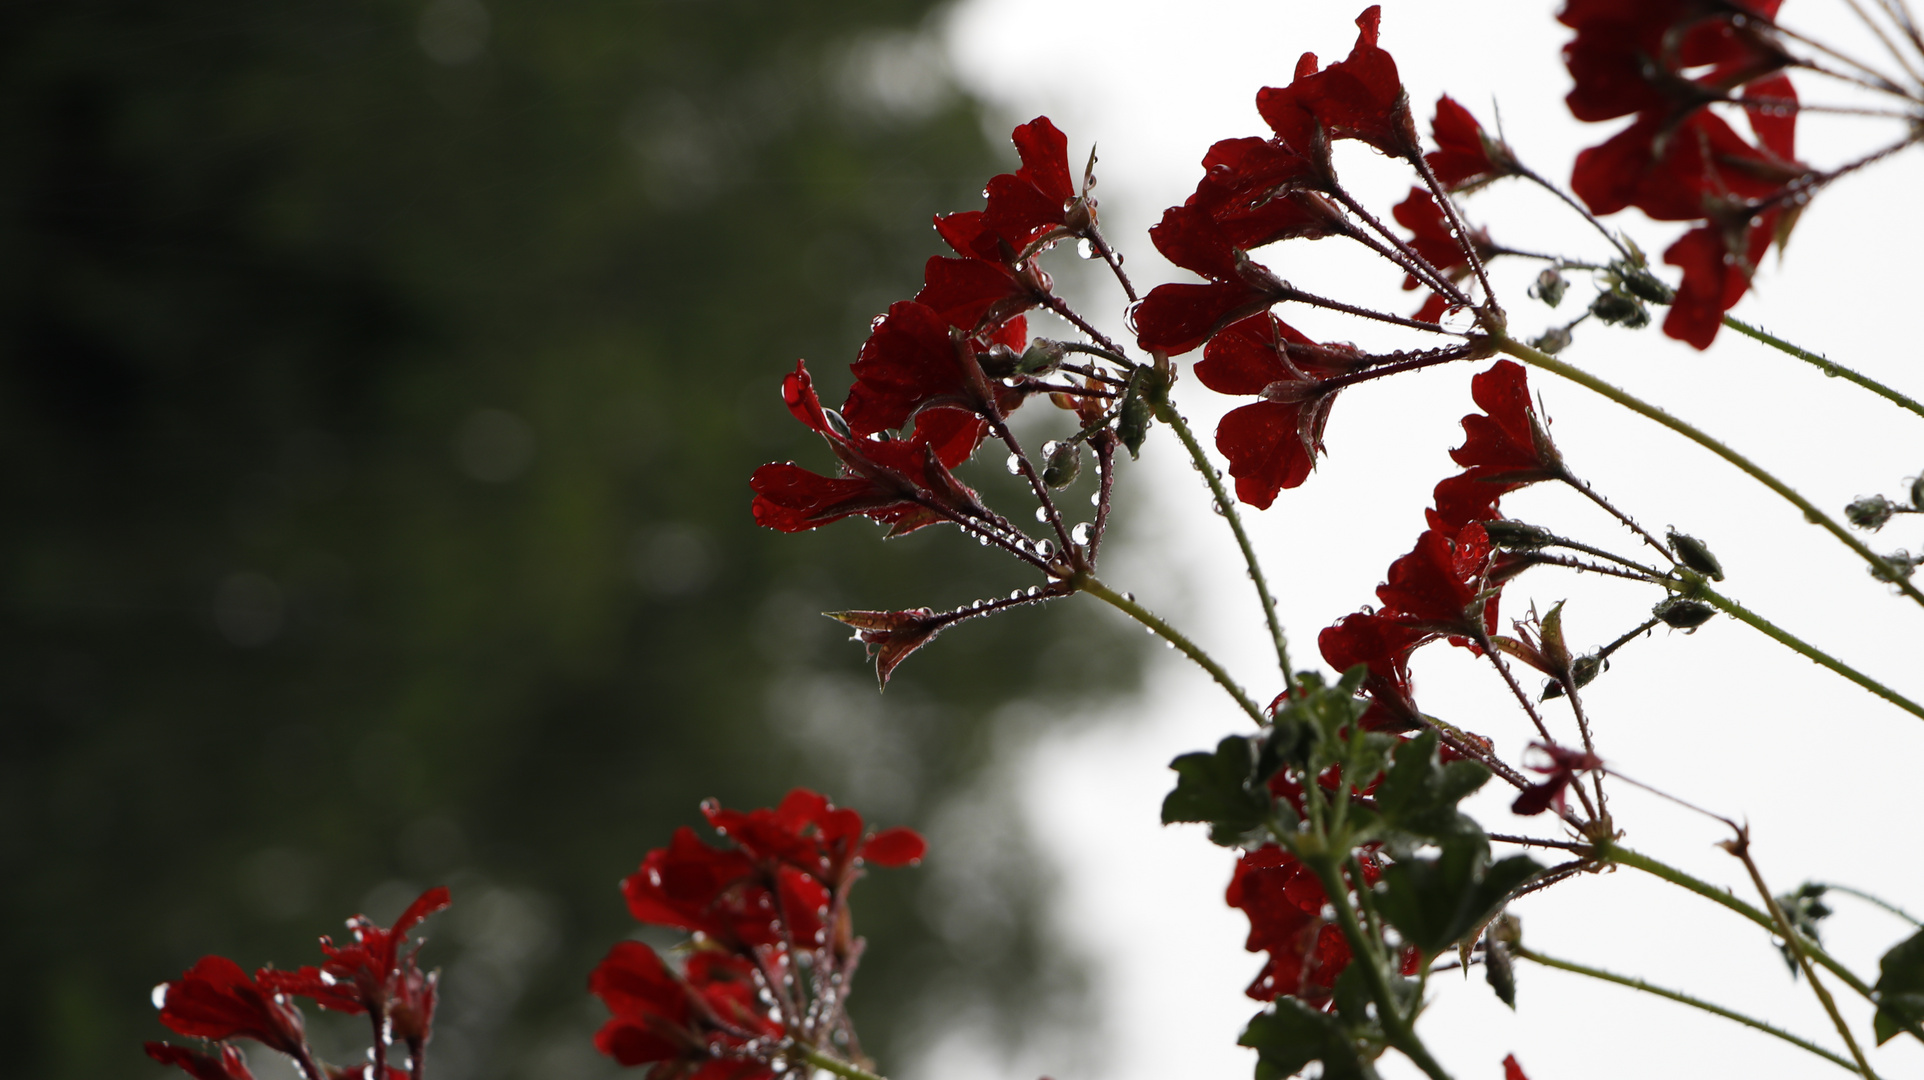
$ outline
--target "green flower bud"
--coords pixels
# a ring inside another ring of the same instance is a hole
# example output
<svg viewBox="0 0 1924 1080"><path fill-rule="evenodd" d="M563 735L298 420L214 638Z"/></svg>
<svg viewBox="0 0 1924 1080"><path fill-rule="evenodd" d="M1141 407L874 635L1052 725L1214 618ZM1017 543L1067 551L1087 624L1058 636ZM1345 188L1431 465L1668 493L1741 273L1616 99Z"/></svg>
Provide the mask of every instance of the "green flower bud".
<svg viewBox="0 0 1924 1080"><path fill-rule="evenodd" d="M1556 308L1567 293L1568 282L1556 268L1552 267L1542 270L1529 290L1529 295L1544 302L1548 307Z"/></svg>
<svg viewBox="0 0 1924 1080"><path fill-rule="evenodd" d="M1554 534L1542 527L1518 521L1499 519L1482 523L1489 540L1496 546L1508 550L1534 550L1545 546L1555 540Z"/></svg>
<svg viewBox="0 0 1924 1080"><path fill-rule="evenodd" d="M1048 339L1038 338L1030 343L1015 365L1015 371L1025 375L1045 375L1054 372L1059 366L1068 350L1060 342Z"/></svg>
<svg viewBox="0 0 1924 1080"><path fill-rule="evenodd" d="M1053 489L1060 489L1074 482L1079 474L1080 464L1080 445L1072 440L1055 444L1048 454L1042 477L1046 486Z"/></svg>
<svg viewBox="0 0 1924 1080"><path fill-rule="evenodd" d="M1703 575L1713 581L1722 581L1724 576L1720 563L1703 542L1671 528L1665 537L1672 551L1683 566Z"/></svg>
<svg viewBox="0 0 1924 1080"><path fill-rule="evenodd" d="M1590 306L1590 312L1601 321L1634 330L1646 327L1650 321L1649 311L1642 302L1628 295L1613 290L1600 293Z"/></svg>
<svg viewBox="0 0 1924 1080"><path fill-rule="evenodd" d="M1531 343L1533 347L1543 352L1554 355L1568 346L1573 340L1572 333L1568 327L1552 327Z"/></svg>
<svg viewBox="0 0 1924 1080"><path fill-rule="evenodd" d="M1716 614L1716 609L1701 602L1674 596L1665 599L1653 607L1652 614L1671 628L1689 631L1704 625Z"/></svg>
<svg viewBox="0 0 1924 1080"><path fill-rule="evenodd" d="M1845 507L1845 516L1853 526L1874 531L1881 529L1890 519L1896 511L1896 506L1882 494L1857 498Z"/></svg>

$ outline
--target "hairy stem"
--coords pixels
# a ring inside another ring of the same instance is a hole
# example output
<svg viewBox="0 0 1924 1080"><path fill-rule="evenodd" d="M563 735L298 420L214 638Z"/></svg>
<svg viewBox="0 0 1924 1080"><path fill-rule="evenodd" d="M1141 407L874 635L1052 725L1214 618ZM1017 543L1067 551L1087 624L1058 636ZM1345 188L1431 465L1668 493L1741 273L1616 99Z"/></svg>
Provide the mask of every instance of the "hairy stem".
<svg viewBox="0 0 1924 1080"><path fill-rule="evenodd" d="M1544 955L1521 945L1512 945L1508 948L1513 955L1540 965L1632 988L1683 1004L1732 1020L1790 1043L1854 1073L1859 1071L1851 1061L1768 1023L1681 992L1653 985L1639 978L1620 975L1600 969Z"/></svg>
<svg viewBox="0 0 1924 1080"><path fill-rule="evenodd" d="M1924 720L1924 707L1755 614L1741 604L1713 589L1694 571L1682 570L1683 580L1665 579L1660 582L1681 595L1706 602L1781 644L1917 717Z"/></svg>
<svg viewBox="0 0 1924 1080"><path fill-rule="evenodd" d="M1722 442L1660 408L1533 347L1505 336L1492 339L1498 350L1541 369L1555 373L1668 428L1721 457L1799 509L1808 521L1825 529L1866 562L1878 575L1919 604L1924 606L1924 594L1885 559L1868 548L1846 528L1772 474Z"/></svg>
<svg viewBox="0 0 1924 1080"><path fill-rule="evenodd" d="M798 1044L788 1049L790 1055L815 1067L845 1078L849 1080L885 1080L879 1074L863 1069L858 1066L823 1053L811 1047Z"/></svg>
<svg viewBox="0 0 1924 1080"><path fill-rule="evenodd" d="M1723 319L1724 325L1746 336L1815 366L1827 376L1840 378L1864 388L1894 404L1924 418L1924 404L1859 373L1786 341L1760 328L1726 315Z"/></svg>
<svg viewBox="0 0 1924 1080"><path fill-rule="evenodd" d="M1187 423L1167 397L1163 396L1155 405L1155 416L1175 432L1189 454L1193 465L1204 478L1216 503L1233 534L1245 561L1249 577L1253 583L1269 630L1286 691L1294 690L1295 678L1288 654L1287 640L1281 625L1274 600L1257 556L1234 503L1227 492L1217 471Z"/></svg>
<svg viewBox="0 0 1924 1080"><path fill-rule="evenodd" d="M1404 1015L1389 984L1375 940L1366 935L1359 921L1335 857L1327 854L1306 861L1317 875L1336 914L1337 919L1376 1006L1377 1016L1390 1043L1433 1080L1452 1080L1416 1034L1410 1018Z"/></svg>
<svg viewBox="0 0 1924 1080"><path fill-rule="evenodd" d="M1179 631L1128 596L1116 592L1090 574L1083 572L1069 579L1076 590L1095 596L1133 618L1185 654L1213 677L1255 723L1264 727L1267 722L1261 710L1221 665Z"/></svg>

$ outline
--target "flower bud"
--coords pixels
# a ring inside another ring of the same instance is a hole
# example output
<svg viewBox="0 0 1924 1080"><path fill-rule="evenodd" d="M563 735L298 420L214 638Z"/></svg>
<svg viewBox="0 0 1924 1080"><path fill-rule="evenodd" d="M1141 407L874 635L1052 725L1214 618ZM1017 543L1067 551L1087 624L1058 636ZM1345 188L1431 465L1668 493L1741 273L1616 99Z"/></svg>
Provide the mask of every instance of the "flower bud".
<svg viewBox="0 0 1924 1080"><path fill-rule="evenodd" d="M1909 491L1910 501L1913 508L1924 513L1924 473L1912 479Z"/></svg>
<svg viewBox="0 0 1924 1080"><path fill-rule="evenodd" d="M1645 268L1620 263L1615 267L1624 288L1635 297L1654 303L1667 305L1674 302L1675 291Z"/></svg>
<svg viewBox="0 0 1924 1080"><path fill-rule="evenodd" d="M1003 379L1017 374L1026 355L1019 356L1006 345L997 343L985 351L976 353L976 358L985 375L991 379Z"/></svg>
<svg viewBox="0 0 1924 1080"><path fill-rule="evenodd" d="M1600 320L1606 323L1623 326L1627 329L1641 329L1650 323L1649 311L1642 302L1630 296L1613 290L1600 293L1590 306L1590 312Z"/></svg>
<svg viewBox="0 0 1924 1080"><path fill-rule="evenodd" d="M1044 375L1052 373L1058 368L1067 352L1062 342L1039 338L1030 343L1015 365L1015 372L1026 375Z"/></svg>
<svg viewBox="0 0 1924 1080"><path fill-rule="evenodd" d="M1529 290L1529 295L1544 302L1548 307L1556 308L1567 293L1568 282L1556 268L1552 267L1542 270Z"/></svg>
<svg viewBox="0 0 1924 1080"><path fill-rule="evenodd" d="M1703 575L1713 581L1722 581L1724 576L1720 563L1703 542L1695 538L1672 529L1667 532L1666 540L1681 565Z"/></svg>
<svg viewBox="0 0 1924 1080"><path fill-rule="evenodd" d="M1896 511L1896 506L1882 494L1857 498L1845 507L1845 516L1853 526L1874 531L1881 529L1890 519Z"/></svg>
<svg viewBox="0 0 1924 1080"><path fill-rule="evenodd" d="M1064 441L1055 445L1048 455L1042 475L1043 483L1051 489L1059 489L1068 486L1078 477L1080 466L1080 445L1073 441Z"/></svg>
<svg viewBox="0 0 1924 1080"><path fill-rule="evenodd" d="M1507 550L1534 550L1545 546L1555 540L1554 534L1542 527L1518 521L1498 519L1481 522L1491 544Z"/></svg>
<svg viewBox="0 0 1924 1080"><path fill-rule="evenodd" d="M1531 343L1533 347L1543 352L1554 355L1568 346L1573 340L1569 327L1552 327Z"/></svg>
<svg viewBox="0 0 1924 1080"><path fill-rule="evenodd" d="M1693 630L1707 623L1717 613L1714 608L1701 602L1673 596L1665 599L1653 607L1652 614L1672 629Z"/></svg>
<svg viewBox="0 0 1924 1080"><path fill-rule="evenodd" d="M1571 665L1571 675L1576 687L1580 690L1609 668L1608 660L1593 654L1587 654L1575 658ZM1551 700L1564 697L1564 689L1562 683L1553 681L1547 685L1542 695L1543 700Z"/></svg>

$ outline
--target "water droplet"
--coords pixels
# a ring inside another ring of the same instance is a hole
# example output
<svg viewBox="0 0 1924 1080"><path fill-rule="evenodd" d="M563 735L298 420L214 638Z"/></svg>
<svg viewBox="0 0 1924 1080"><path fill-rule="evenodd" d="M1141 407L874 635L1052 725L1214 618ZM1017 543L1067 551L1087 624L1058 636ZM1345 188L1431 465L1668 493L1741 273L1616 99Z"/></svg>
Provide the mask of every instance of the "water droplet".
<svg viewBox="0 0 1924 1080"><path fill-rule="evenodd" d="M1047 523L1049 520L1049 515L1046 507L1038 506L1035 512L1035 518L1038 523Z"/></svg>
<svg viewBox="0 0 1924 1080"><path fill-rule="evenodd" d="M1174 642L1169 641L1165 641L1165 648L1170 650L1174 650L1176 646Z"/></svg>
<svg viewBox="0 0 1924 1080"><path fill-rule="evenodd" d="M1078 241L1077 249L1079 257L1085 260L1094 259L1097 255L1095 247L1087 238Z"/></svg>
<svg viewBox="0 0 1924 1080"><path fill-rule="evenodd" d="M1046 539L1042 539L1035 542L1034 548L1037 555L1045 560L1051 558L1055 551L1053 543Z"/></svg>
<svg viewBox="0 0 1924 1080"><path fill-rule="evenodd" d="M977 534L977 541L980 546L987 546L989 542L988 536L984 534Z"/></svg>
<svg viewBox="0 0 1924 1080"><path fill-rule="evenodd" d="M1012 601L1020 600L1025 596L1021 589L1015 589L1009 595L1009 599Z"/></svg>
<svg viewBox="0 0 1924 1080"><path fill-rule="evenodd" d="M1039 596L1041 592L1040 586L1030 586L1026 591L1026 595L1031 598Z"/></svg>
<svg viewBox="0 0 1924 1080"><path fill-rule="evenodd" d="M1091 507L1100 507L1101 503L1101 498L1100 491L1090 493L1089 500Z"/></svg>
<svg viewBox="0 0 1924 1080"><path fill-rule="evenodd" d="M164 982L154 986L151 992L151 999L153 1006L157 1009L164 1008L166 996L170 985Z"/></svg>
<svg viewBox="0 0 1924 1080"><path fill-rule="evenodd" d="M1060 444L1056 441L1050 440L1041 445L1041 453L1046 457L1054 454Z"/></svg>
<svg viewBox="0 0 1924 1080"><path fill-rule="evenodd" d="M1121 594L1125 600L1132 603L1136 600L1135 594L1132 592L1125 592Z"/></svg>
<svg viewBox="0 0 1924 1080"><path fill-rule="evenodd" d="M1022 471L1022 460L1018 455L1011 453L1006 460L1006 468L1011 475L1020 475Z"/></svg>
<svg viewBox="0 0 1924 1080"><path fill-rule="evenodd" d="M984 606L984 602L978 598L970 604L970 610L979 610Z"/></svg>
<svg viewBox="0 0 1924 1080"><path fill-rule="evenodd" d="M1084 522L1076 525L1072 531L1072 539L1077 545L1087 546L1093 536L1093 528L1090 523Z"/></svg>

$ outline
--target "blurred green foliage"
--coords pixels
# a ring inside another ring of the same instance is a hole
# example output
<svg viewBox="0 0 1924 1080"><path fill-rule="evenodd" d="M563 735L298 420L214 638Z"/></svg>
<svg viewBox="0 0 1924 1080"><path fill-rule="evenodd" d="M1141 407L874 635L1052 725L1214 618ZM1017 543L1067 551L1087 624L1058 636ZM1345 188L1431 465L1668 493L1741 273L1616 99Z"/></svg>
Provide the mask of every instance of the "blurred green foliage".
<svg viewBox="0 0 1924 1080"><path fill-rule="evenodd" d="M967 208L1005 157L929 58L922 0L534 2L15 0L0 18L0 477L0 852L6 964L0 1034L16 1076L159 1077L138 1043L162 1036L147 991L209 951L284 967L314 960L313 938L359 909L385 921L426 884L450 883L457 905L431 924L426 960L448 968L433 1076L598 1076L585 973L629 924L613 885L708 796L752 807L804 782L888 824L925 823L945 805L1012 815L980 781L991 715L1012 698L1111 681L1123 647L1042 647L1093 634L1080 611L1032 612L954 631L904 666L884 698L822 609L956 603L1029 583L1013 568L934 528L883 549L860 523L795 538L758 533L748 518L747 474L767 459L832 464L779 406L778 378L802 355L834 391L874 312L915 289L934 211ZM1035 919L1039 887L1017 829L983 820L972 865L879 873L856 897L872 946L854 1006L874 1051L899 1066L909 1020L933 1008L930 990L1031 1010L1047 950Z"/></svg>

